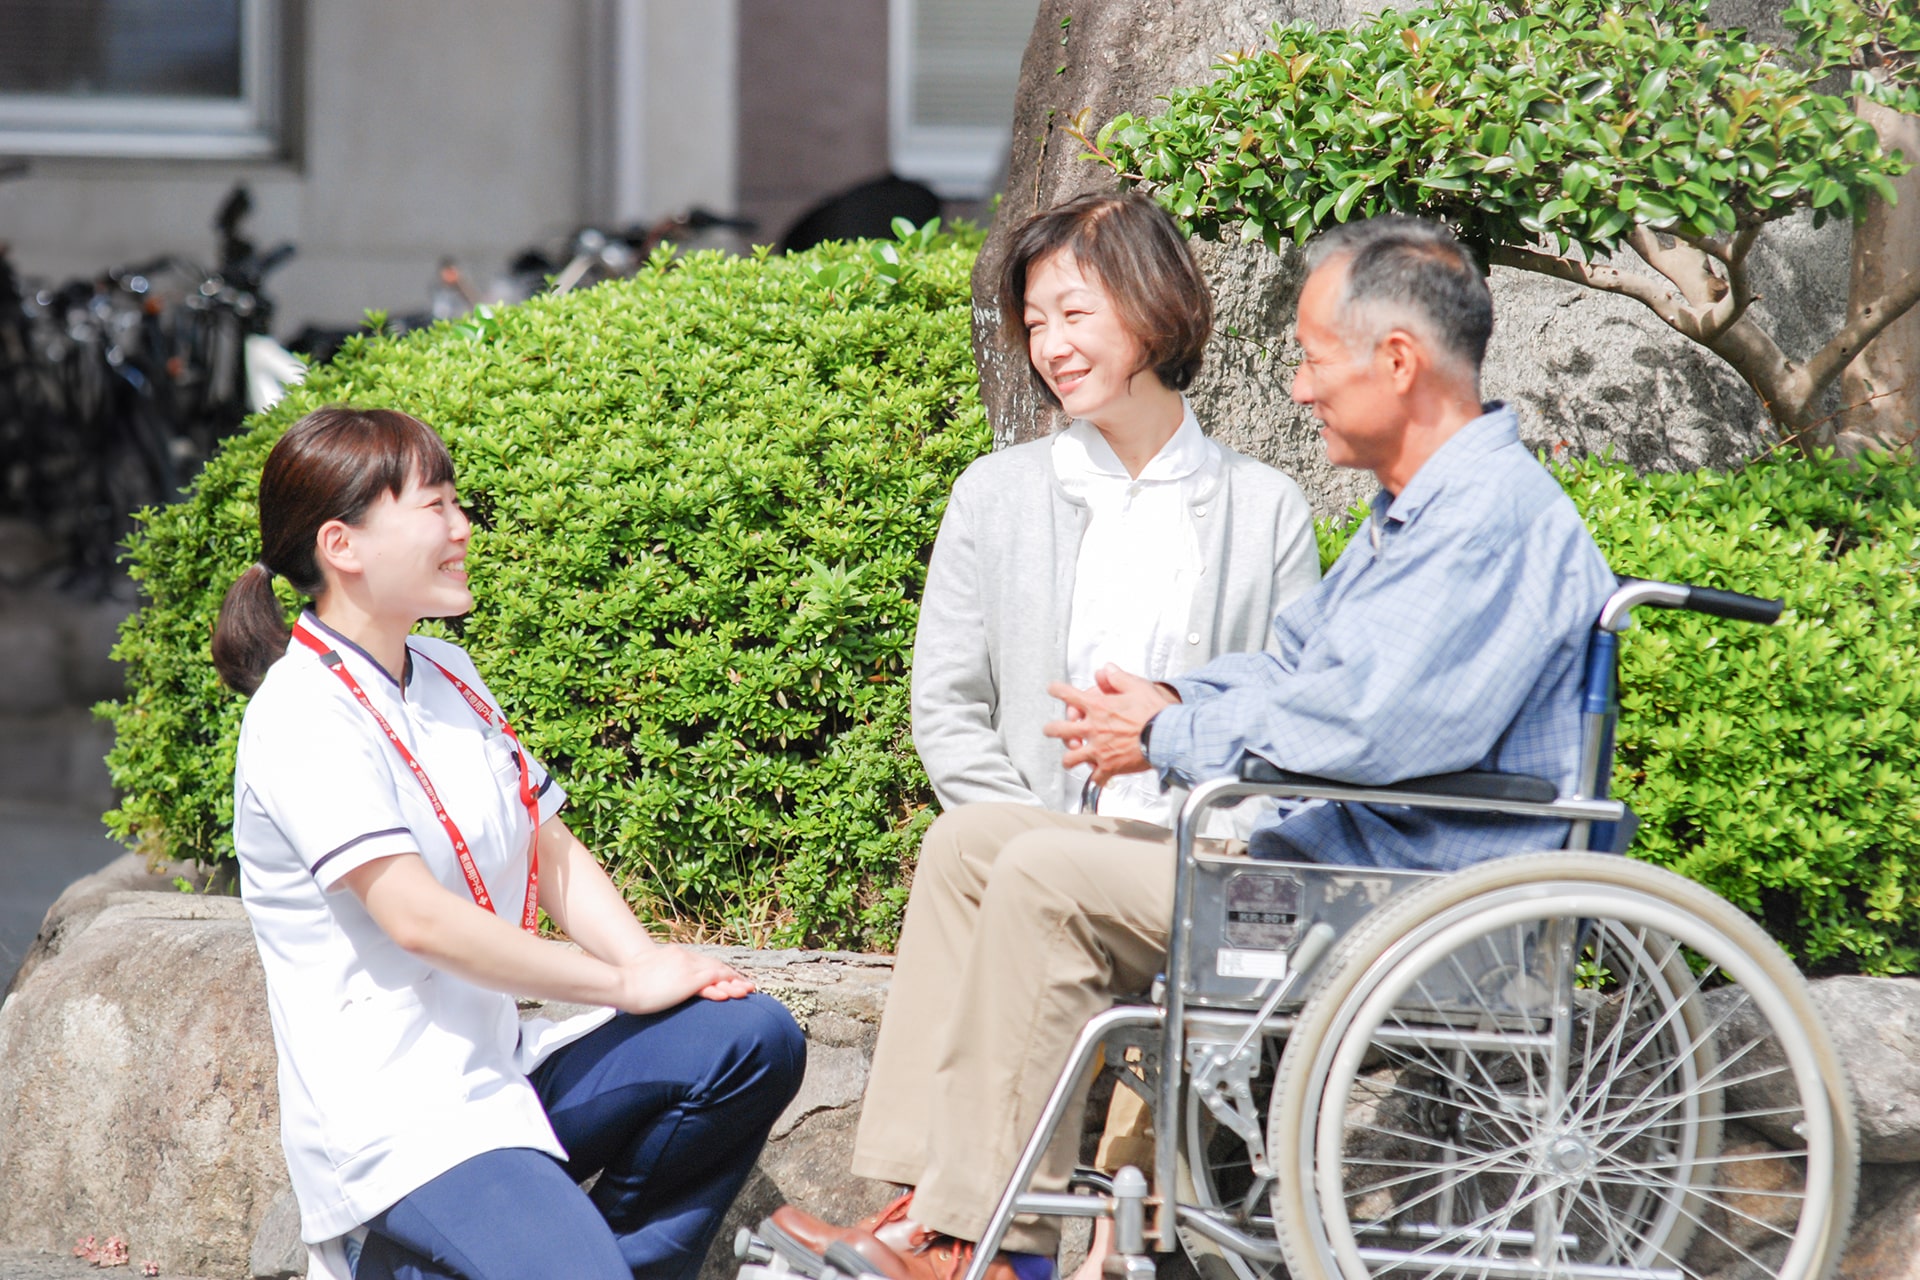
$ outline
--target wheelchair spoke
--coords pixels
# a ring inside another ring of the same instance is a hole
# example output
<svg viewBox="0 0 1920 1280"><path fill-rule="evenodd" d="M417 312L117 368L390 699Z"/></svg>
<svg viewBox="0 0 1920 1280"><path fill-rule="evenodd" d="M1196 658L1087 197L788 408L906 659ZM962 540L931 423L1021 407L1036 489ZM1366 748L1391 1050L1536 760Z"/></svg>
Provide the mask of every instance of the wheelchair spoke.
<svg viewBox="0 0 1920 1280"><path fill-rule="evenodd" d="M1527 1103L1517 1103L1511 1082L1501 1081L1494 1069L1494 1060L1471 1056L1475 1079L1468 1079L1450 1062L1448 1055L1416 1042L1392 1047L1394 1056L1407 1060L1408 1066L1447 1083L1445 1096L1433 1096L1434 1101L1447 1103L1494 1120L1511 1120ZM1531 1068L1525 1061L1527 1054L1505 1053L1497 1060L1520 1064L1529 1084L1535 1083ZM1425 1030L1417 1024L1396 1020L1394 1026L1412 1039ZM1529 1102L1542 1096L1539 1088L1529 1088L1523 1096Z"/></svg>
<svg viewBox="0 0 1920 1280"><path fill-rule="evenodd" d="M1530 1211L1541 1198L1549 1193L1550 1188L1538 1185L1523 1190L1526 1184L1516 1183L1503 1204L1466 1223L1450 1228L1432 1240L1408 1251L1408 1258L1436 1257L1442 1248L1450 1248L1441 1267L1428 1275L1439 1275L1454 1267L1460 1257L1491 1256L1506 1242L1524 1233L1516 1233L1511 1224L1522 1211Z"/></svg>
<svg viewBox="0 0 1920 1280"><path fill-rule="evenodd" d="M1382 1191L1434 1180L1435 1172L1432 1165L1409 1161L1383 1161L1369 1159L1366 1166L1387 1169L1403 1169L1409 1171L1399 1176L1387 1178L1347 1188L1348 1199L1363 1200ZM1522 1153L1516 1148L1496 1152L1474 1153L1471 1160L1462 1165L1451 1165L1445 1170L1455 1184L1477 1175L1511 1168L1511 1176L1518 1177L1525 1173L1524 1164L1513 1157ZM1394 1202L1394 1212L1404 1213L1437 1194L1437 1190L1406 1200Z"/></svg>
<svg viewBox="0 0 1920 1280"><path fill-rule="evenodd" d="M1587 1094L1590 1081L1597 1075L1604 1080L1616 1079L1621 1072L1622 1050L1635 1013L1640 1008L1635 994L1642 985L1640 966L1635 965L1630 971L1625 990L1604 1002L1612 1007L1615 1016L1608 1032L1605 1055L1593 1053L1592 1036L1599 1019L1593 1015L1586 1019L1590 1046L1582 1058L1585 1064L1573 1085L1575 1092ZM1678 1004L1670 1006L1662 1020L1642 1032L1640 1039L1626 1055L1629 1061L1637 1061L1643 1049L1660 1035L1678 1011ZM1603 930L1595 941L1595 966L1606 969L1605 934ZM1597 1098L1605 1095L1596 1092L1589 1095Z"/></svg>
<svg viewBox="0 0 1920 1280"><path fill-rule="evenodd" d="M1406 1098L1483 1119L1510 1132L1517 1138L1523 1131L1516 1121L1511 1099L1448 1075L1446 1065L1435 1060L1429 1064L1418 1065L1410 1064L1402 1070L1401 1080L1392 1088L1381 1091L1380 1096ZM1448 1086L1444 1091L1405 1083L1406 1071L1420 1071L1438 1081L1444 1080Z"/></svg>
<svg viewBox="0 0 1920 1280"><path fill-rule="evenodd" d="M1710 1242L1735 1255L1765 1275L1771 1270L1751 1249L1758 1239L1743 1240L1729 1233L1730 1221L1725 1225L1715 1220L1714 1215L1686 1209L1685 1214L1696 1233L1687 1252L1688 1259L1699 1252L1704 1244ZM1714 1207L1729 1220L1737 1219L1747 1224L1754 1237L1771 1236L1776 1244L1786 1244L1795 1234L1790 1227L1749 1214L1727 1200L1714 1199ZM1675 1260L1690 1275L1702 1275L1705 1269L1688 1263L1686 1258ZM1738 1193L1738 1199L1749 1199L1749 1193L1743 1190ZM1794 1195L1786 1197L1804 1203L1804 1196Z"/></svg>
<svg viewBox="0 0 1920 1280"><path fill-rule="evenodd" d="M1569 1199L1570 1211L1577 1211L1593 1223L1601 1238L1608 1243L1602 1257L1612 1260L1631 1258L1635 1244L1644 1236L1646 1225L1641 1214L1628 1214L1630 1204L1644 1188L1638 1184L1630 1183L1619 1186L1627 1203L1616 1204L1615 1198L1606 1194L1607 1180L1595 1177L1586 1180Z"/></svg>

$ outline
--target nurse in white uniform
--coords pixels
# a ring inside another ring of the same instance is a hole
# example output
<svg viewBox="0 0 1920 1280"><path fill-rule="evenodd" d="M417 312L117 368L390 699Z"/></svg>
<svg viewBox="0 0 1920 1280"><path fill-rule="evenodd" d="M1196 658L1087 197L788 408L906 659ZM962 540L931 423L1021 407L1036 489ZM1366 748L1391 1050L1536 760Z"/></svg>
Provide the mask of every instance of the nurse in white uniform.
<svg viewBox="0 0 1920 1280"><path fill-rule="evenodd" d="M565 792L523 746L475 666L457 645L409 633L420 618L461 616L473 606L464 564L470 525L457 500L450 457L433 430L401 412L328 407L303 417L272 450L259 485L263 556L226 594L212 649L221 677L249 695L236 768L234 834L243 894L263 961L279 1060L282 1138L315 1274L335 1279L692 1278L775 1119L799 1087L805 1044L786 1010L721 961L651 940L599 866L558 815ZM564 1023L521 1022L514 995L596 1007ZM270 582L277 574L312 602L290 632ZM537 906L579 949L536 936Z"/></svg>

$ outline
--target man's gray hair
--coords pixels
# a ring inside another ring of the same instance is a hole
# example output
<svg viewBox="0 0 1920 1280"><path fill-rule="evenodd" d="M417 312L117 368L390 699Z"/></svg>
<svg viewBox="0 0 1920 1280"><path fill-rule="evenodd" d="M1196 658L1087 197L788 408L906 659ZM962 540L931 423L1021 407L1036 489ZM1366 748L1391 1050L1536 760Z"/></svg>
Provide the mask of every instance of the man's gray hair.
<svg viewBox="0 0 1920 1280"><path fill-rule="evenodd" d="M1308 272L1337 259L1348 259L1345 288L1336 302L1335 324L1352 344L1369 354L1393 328L1406 328L1432 345L1438 358L1477 379L1493 326L1492 299L1484 276L1467 248L1440 222L1398 215L1388 215L1337 226L1320 234L1307 247Z"/></svg>

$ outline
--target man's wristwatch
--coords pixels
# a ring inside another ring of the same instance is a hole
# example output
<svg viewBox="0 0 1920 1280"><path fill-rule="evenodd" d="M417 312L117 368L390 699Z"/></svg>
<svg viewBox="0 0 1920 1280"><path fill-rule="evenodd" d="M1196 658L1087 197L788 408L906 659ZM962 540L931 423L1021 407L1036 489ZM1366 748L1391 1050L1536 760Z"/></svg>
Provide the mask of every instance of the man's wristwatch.
<svg viewBox="0 0 1920 1280"><path fill-rule="evenodd" d="M1159 713L1157 711L1154 716L1149 718L1142 726L1138 735L1139 750L1142 757L1150 760L1149 748L1152 729L1154 721Z"/></svg>

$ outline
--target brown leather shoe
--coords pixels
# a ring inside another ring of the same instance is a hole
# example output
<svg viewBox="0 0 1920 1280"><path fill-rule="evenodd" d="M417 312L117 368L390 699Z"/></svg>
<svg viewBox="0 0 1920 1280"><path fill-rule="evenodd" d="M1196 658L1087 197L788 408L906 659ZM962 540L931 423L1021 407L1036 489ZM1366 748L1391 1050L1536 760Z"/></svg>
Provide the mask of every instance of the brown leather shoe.
<svg viewBox="0 0 1920 1280"><path fill-rule="evenodd" d="M876 1273L892 1280L910 1280L904 1262L894 1251L858 1226L844 1228L828 1223L787 1204L776 1210L761 1226L759 1234L776 1252L801 1271L811 1274L815 1263L826 1260L829 1251L850 1250L860 1261L860 1271Z"/></svg>
<svg viewBox="0 0 1920 1280"><path fill-rule="evenodd" d="M790 1205L775 1210L767 1225L814 1254L824 1256L829 1244L846 1244L876 1271L892 1280L960 1280L973 1256L974 1244L929 1230L909 1217L910 1192L852 1227L836 1227ZM987 1270L987 1280L1018 1280L1012 1265L998 1256Z"/></svg>
<svg viewBox="0 0 1920 1280"><path fill-rule="evenodd" d="M910 1243L895 1226L905 1221L913 1193L910 1189L879 1210L845 1228L829 1223L789 1205L777 1209L768 1221L792 1241L813 1254L823 1256L828 1245L854 1232L874 1237L891 1249L910 1248Z"/></svg>

